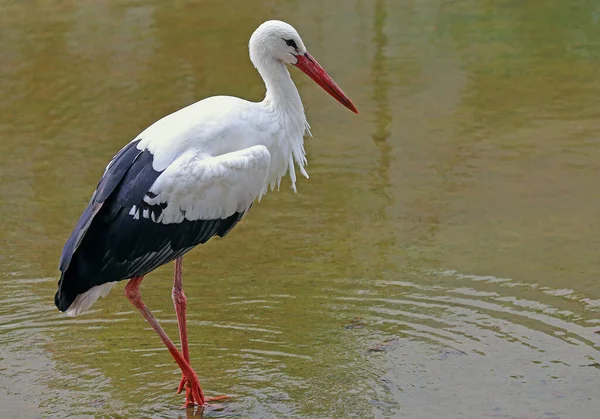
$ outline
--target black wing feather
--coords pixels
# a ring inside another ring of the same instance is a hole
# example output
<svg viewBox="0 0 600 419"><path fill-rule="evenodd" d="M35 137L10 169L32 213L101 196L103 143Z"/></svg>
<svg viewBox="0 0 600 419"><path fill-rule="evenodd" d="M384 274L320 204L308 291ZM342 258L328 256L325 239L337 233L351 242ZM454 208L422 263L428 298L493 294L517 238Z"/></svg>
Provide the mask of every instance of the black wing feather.
<svg viewBox="0 0 600 419"><path fill-rule="evenodd" d="M62 273L55 299L56 306L62 311L67 310L77 296L98 285L144 275L184 254L195 246L205 242L215 235L225 236L239 221L245 213L237 212L225 219L192 221L186 220L179 223L168 224L156 223L150 218L140 217L136 219L129 213L134 204L140 211L147 209L158 217L168 204L148 205L143 199L160 173L152 168L153 155L149 152L137 150L137 141L123 148L112 161L100 182L97 190L64 248L59 267Z"/></svg>
<svg viewBox="0 0 600 419"><path fill-rule="evenodd" d="M125 174L131 167L136 158L143 152L136 148L140 140L136 140L123 147L113 158L109 164L105 173L99 182L96 190L65 245L62 252L59 265L59 269L63 272L68 268L72 257L97 213L99 212L105 201L115 189Z"/></svg>

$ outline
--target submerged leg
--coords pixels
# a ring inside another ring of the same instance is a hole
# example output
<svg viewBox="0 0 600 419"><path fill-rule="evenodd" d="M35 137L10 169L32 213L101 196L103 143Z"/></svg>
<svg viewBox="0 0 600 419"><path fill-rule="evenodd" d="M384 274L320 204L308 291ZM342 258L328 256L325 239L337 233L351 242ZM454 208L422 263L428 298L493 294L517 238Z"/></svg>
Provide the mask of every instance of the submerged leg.
<svg viewBox="0 0 600 419"><path fill-rule="evenodd" d="M133 277L125 287L125 295L131 302L141 313L159 336L179 366L190 388L190 394L192 402L201 405L205 403L204 395L201 389L199 381L195 373L188 362L179 352L150 311L143 302L139 290L139 288L144 277Z"/></svg>
<svg viewBox="0 0 600 419"><path fill-rule="evenodd" d="M178 322L181 345L181 350L183 357L187 363L191 365L189 355L187 331L186 320L186 309L187 299L183 291L182 266L182 257L175 259L174 278L174 283L172 291L172 297L174 304ZM183 373L182 378L177 390L177 395L186 387L186 406L193 406L194 402L191 393L187 378L185 373ZM230 396L218 396L205 399L207 401L213 401L226 399Z"/></svg>

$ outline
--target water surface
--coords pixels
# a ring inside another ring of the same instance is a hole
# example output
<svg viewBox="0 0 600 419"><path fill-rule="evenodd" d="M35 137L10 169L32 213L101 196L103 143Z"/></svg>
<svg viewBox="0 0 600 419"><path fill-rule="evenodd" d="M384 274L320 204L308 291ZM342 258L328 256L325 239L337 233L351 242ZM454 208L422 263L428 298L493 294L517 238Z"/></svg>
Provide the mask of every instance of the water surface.
<svg viewBox="0 0 600 419"><path fill-rule="evenodd" d="M599 283L600 199L598 192L600 117L600 8L587 0L545 2L355 0L342 3L317 1L57 1L0 3L0 213L3 250L0 256L0 417L186 417L175 392L180 372L156 336L123 296L123 283L85 315L71 320L57 313L53 303L60 251L108 161L119 148L156 119L206 96L223 93L260 101L265 89L247 57L247 40L257 25L269 18L285 19L298 29L308 47L362 112L355 117L293 68L315 137L307 141L310 181L301 181L296 195L284 180L281 192L269 194L227 238L210 242L186 256L184 266L192 362L208 395L234 394L223 410L208 412L205 416L272 418L386 417L429 418L596 418L599 410L600 287ZM141 291L170 336L177 338L177 326L170 295L173 266L164 266L147 278Z"/></svg>

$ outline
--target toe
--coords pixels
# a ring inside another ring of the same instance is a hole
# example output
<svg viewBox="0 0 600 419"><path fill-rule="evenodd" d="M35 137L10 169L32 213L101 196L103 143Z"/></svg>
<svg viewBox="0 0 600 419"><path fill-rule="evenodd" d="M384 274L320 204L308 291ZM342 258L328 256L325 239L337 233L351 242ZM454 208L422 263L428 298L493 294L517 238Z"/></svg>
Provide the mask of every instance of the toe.
<svg viewBox="0 0 600 419"><path fill-rule="evenodd" d="M180 394L185 386L187 382L187 378L183 377L181 380L179 385L177 389L177 394Z"/></svg>

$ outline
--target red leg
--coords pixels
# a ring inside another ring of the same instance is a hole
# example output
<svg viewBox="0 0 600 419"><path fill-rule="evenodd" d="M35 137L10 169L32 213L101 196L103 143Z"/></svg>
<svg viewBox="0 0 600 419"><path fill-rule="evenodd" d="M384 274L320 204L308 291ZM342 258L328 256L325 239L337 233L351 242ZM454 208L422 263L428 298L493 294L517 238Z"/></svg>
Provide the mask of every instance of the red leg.
<svg viewBox="0 0 600 419"><path fill-rule="evenodd" d="M174 278L174 283L172 291L172 296L178 320L179 332L183 357L188 364L191 364L189 354L186 321L186 307L187 299L183 291L182 266L182 257L175 259ZM186 406L193 406L194 402L189 385L186 385L188 382L186 374L182 374L182 378L177 390L177 395L181 392L185 385L186 391ZM205 399L207 401L215 401L229 398L229 396L218 396Z"/></svg>
<svg viewBox="0 0 600 419"><path fill-rule="evenodd" d="M139 288L144 277L133 277L125 287L125 295L131 302L141 313L159 336L179 366L187 380L191 388L192 401L200 405L204 405L205 401L197 376L189 364L179 352L152 314L143 302L139 290Z"/></svg>
<svg viewBox="0 0 600 419"><path fill-rule="evenodd" d="M181 351L184 358L189 365L190 363L186 322L186 305L187 299L183 291L182 274L182 257L175 259L174 279L174 283L172 291L172 297L174 304L178 322L181 345ZM181 393L184 387L186 388L186 406L193 406L194 403L191 397L191 391L190 387L186 385L187 381L186 375L182 373L182 378L178 387L177 394Z"/></svg>

